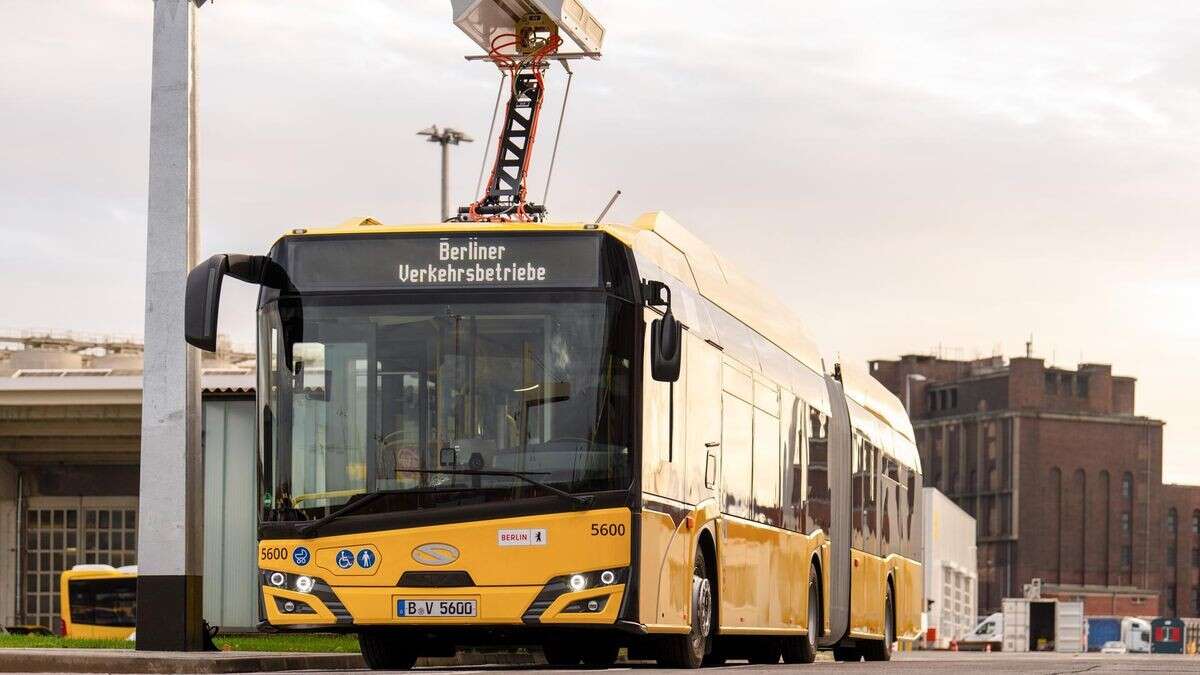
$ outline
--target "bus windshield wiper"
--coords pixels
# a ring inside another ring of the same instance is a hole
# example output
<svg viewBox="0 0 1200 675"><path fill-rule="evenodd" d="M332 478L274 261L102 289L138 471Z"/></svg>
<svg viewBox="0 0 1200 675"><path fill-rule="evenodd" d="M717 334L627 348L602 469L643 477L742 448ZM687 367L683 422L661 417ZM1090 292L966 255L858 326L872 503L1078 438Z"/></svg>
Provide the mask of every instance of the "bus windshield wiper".
<svg viewBox="0 0 1200 675"><path fill-rule="evenodd" d="M306 536L330 522L352 513L376 501L381 497L386 495L411 492L410 490L393 489L367 493L357 501L350 501L341 508L305 525L297 530L300 536Z"/></svg>
<svg viewBox="0 0 1200 675"><path fill-rule="evenodd" d="M576 495L531 477L526 473L502 470L479 470L463 469L459 470L405 469L408 473L490 476L513 477L542 488L555 495L573 502L580 508L590 506L594 500L593 495ZM307 536L331 522L353 513L373 503L383 496L398 494L410 494L415 491L409 489L391 489L367 493L357 500L349 502L341 508L305 525L298 529L298 535Z"/></svg>
<svg viewBox="0 0 1200 675"><path fill-rule="evenodd" d="M576 495L531 477L528 473L504 470L470 469L406 469L405 471L414 473L477 476L493 476L517 478L535 486L540 487L560 497L570 500L580 507L590 506L594 500L593 495Z"/></svg>

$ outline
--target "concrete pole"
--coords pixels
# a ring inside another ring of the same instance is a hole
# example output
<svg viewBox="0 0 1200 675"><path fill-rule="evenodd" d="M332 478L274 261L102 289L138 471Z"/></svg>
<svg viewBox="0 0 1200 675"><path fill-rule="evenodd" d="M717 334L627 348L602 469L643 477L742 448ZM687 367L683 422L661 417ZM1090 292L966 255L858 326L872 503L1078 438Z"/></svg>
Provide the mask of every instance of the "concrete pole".
<svg viewBox="0 0 1200 675"><path fill-rule="evenodd" d="M449 138L444 137L440 142L441 148L441 218L442 222L446 222L449 218L449 198L448 193L449 171L448 167L449 161Z"/></svg>
<svg viewBox="0 0 1200 675"><path fill-rule="evenodd" d="M428 142L440 143L441 171L441 217L442 223L450 219L449 190L449 145L457 145L461 142L472 142L473 140L469 135L454 129L447 127L441 130L435 125L416 133L427 137Z"/></svg>
<svg viewBox="0 0 1200 675"><path fill-rule="evenodd" d="M138 547L137 650L202 650L203 470L200 430L199 353L184 342L185 277L197 260L195 81L195 7L192 0L154 0L149 163L144 374L141 437Z"/></svg>

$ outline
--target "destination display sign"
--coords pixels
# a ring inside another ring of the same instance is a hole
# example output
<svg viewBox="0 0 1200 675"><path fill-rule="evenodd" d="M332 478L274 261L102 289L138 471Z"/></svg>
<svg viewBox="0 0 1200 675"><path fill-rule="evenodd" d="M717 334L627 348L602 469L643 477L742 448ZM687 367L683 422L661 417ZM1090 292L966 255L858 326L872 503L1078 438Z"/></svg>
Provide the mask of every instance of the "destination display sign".
<svg viewBox="0 0 1200 675"><path fill-rule="evenodd" d="M358 237L306 238L289 241L287 269L292 282L298 290L480 288L580 288L600 286L600 237L594 236L510 235L506 236L456 235L409 235Z"/></svg>

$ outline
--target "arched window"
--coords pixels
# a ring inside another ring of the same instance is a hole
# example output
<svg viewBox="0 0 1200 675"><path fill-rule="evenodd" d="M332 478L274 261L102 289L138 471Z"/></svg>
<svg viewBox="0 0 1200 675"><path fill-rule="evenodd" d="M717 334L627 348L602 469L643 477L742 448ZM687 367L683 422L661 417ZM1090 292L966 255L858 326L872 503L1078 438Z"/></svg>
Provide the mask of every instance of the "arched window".
<svg viewBox="0 0 1200 675"><path fill-rule="evenodd" d="M1178 529L1178 514L1176 508L1171 508L1168 512L1166 522L1167 531L1171 534L1176 534Z"/></svg>
<svg viewBox="0 0 1200 675"><path fill-rule="evenodd" d="M1133 478L1131 473L1127 472L1123 475L1121 493L1123 498L1132 499L1133 493Z"/></svg>

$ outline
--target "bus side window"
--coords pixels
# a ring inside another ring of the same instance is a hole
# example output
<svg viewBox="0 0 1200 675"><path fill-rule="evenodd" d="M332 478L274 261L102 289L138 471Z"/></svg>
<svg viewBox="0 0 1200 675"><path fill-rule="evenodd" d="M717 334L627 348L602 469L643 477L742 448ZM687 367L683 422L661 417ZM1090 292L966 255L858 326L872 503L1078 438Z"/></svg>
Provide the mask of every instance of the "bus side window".
<svg viewBox="0 0 1200 675"><path fill-rule="evenodd" d="M784 444L783 481L782 502L784 519L783 527L791 531L804 532L804 516L807 487L808 439L804 425L808 407L802 399L791 397L788 404L784 406L784 418L781 422Z"/></svg>
<svg viewBox="0 0 1200 675"><path fill-rule="evenodd" d="M829 416L813 406L808 406L808 420L806 427L808 432L808 463L807 467L808 487L803 513L805 522L801 523L802 531L809 533L819 529L829 532L831 515L830 492L828 477L828 432Z"/></svg>

